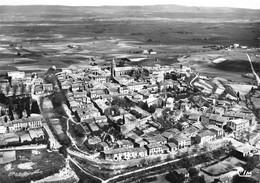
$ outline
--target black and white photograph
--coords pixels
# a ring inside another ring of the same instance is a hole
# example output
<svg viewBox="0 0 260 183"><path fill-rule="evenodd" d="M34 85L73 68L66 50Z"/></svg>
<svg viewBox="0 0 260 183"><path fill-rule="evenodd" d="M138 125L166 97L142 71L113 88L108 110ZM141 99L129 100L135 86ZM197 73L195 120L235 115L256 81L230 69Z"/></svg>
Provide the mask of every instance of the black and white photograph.
<svg viewBox="0 0 260 183"><path fill-rule="evenodd" d="M255 0L25 0L0 0L0 183L260 183L260 0Z"/></svg>

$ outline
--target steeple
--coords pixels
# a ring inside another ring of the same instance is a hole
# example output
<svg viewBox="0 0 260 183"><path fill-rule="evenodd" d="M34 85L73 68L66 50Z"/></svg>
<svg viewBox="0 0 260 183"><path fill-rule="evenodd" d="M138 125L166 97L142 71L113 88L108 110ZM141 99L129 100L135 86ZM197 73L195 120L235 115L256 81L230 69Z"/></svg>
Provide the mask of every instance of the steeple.
<svg viewBox="0 0 260 183"><path fill-rule="evenodd" d="M116 67L116 64L114 58L111 62L111 77L112 79L115 75L115 71L114 71Z"/></svg>

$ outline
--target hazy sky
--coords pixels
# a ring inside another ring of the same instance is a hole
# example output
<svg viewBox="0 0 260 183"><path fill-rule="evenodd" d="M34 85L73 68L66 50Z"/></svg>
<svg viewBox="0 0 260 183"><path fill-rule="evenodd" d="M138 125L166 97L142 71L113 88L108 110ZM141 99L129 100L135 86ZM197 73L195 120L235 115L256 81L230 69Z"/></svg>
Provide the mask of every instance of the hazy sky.
<svg viewBox="0 0 260 183"><path fill-rule="evenodd" d="M203 6L224 7L234 7L243 8L260 9L260 0L0 0L0 5L36 5L34 4L41 5L58 5L79 6L90 6L111 5L146 5L167 4L174 4L192 6Z"/></svg>

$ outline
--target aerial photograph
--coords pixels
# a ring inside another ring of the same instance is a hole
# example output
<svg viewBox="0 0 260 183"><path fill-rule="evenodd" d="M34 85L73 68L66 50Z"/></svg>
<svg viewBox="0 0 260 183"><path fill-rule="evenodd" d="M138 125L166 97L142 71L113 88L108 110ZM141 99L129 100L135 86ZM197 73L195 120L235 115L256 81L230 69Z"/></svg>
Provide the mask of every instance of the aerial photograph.
<svg viewBox="0 0 260 183"><path fill-rule="evenodd" d="M0 0L0 183L260 183L260 0L87 0Z"/></svg>

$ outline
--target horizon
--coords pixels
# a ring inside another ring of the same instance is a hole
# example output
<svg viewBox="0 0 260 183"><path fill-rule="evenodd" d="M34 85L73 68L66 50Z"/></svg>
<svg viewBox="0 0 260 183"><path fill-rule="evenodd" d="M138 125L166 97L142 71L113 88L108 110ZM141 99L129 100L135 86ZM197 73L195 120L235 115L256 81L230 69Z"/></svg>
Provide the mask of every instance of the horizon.
<svg viewBox="0 0 260 183"><path fill-rule="evenodd" d="M1 0L0 2L0 6L24 6L37 5L56 6L54 5L61 6L115 6L138 6L161 5L177 5L184 6L207 7L213 7L211 8L217 7L238 8L249 9L253 9L257 10L260 9L260 1L256 0L220 0L216 1L202 0L174 0L174 2L171 0L159 0L161 1L155 0L144 0L140 2L139 0L125 1L111 0L108 2L104 0L97 0L94 2L87 2L83 0L72 1L70 0L45 0L44 2L41 0Z"/></svg>

